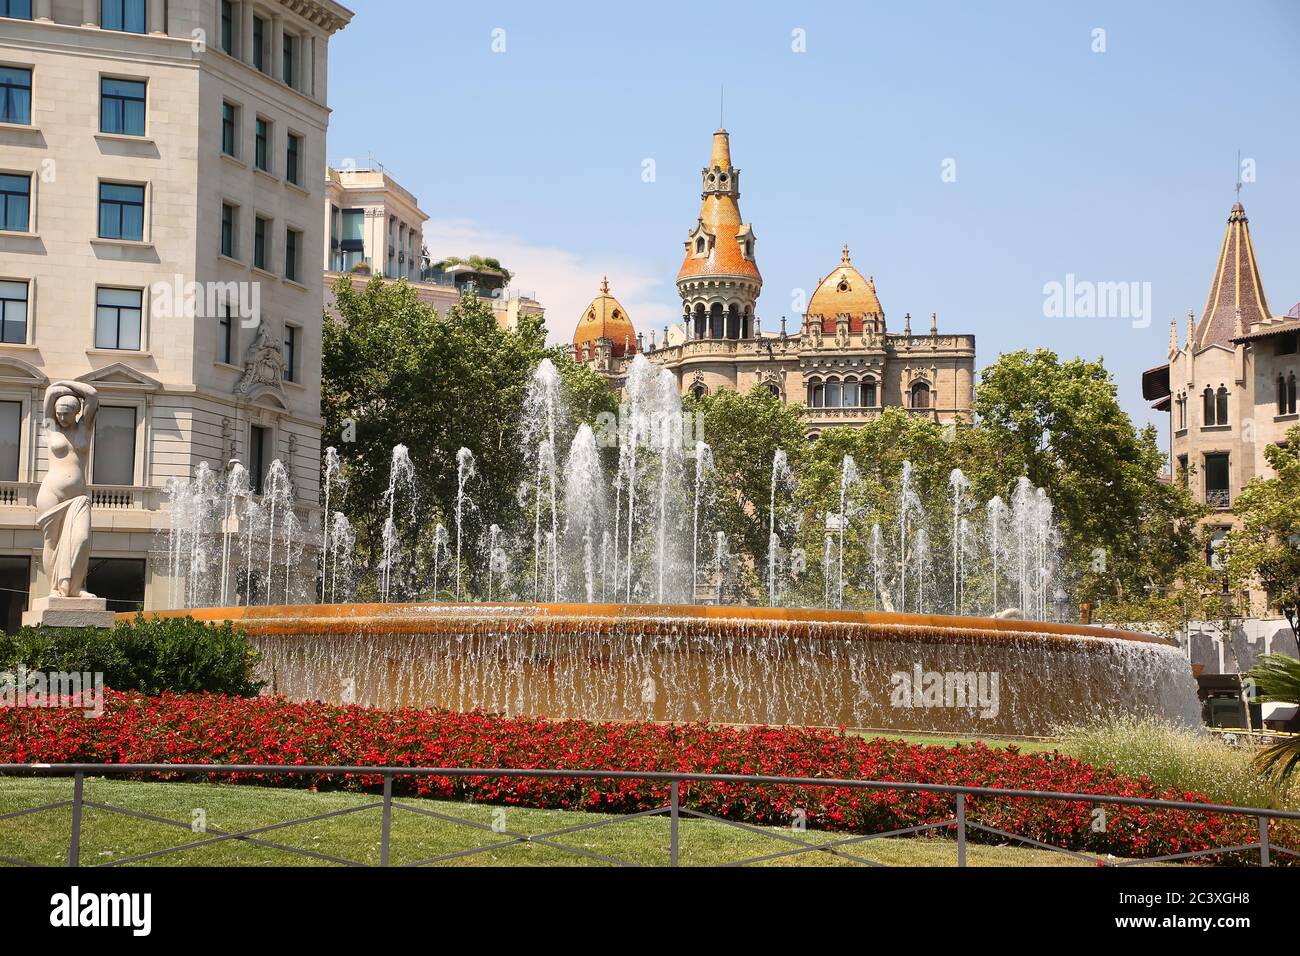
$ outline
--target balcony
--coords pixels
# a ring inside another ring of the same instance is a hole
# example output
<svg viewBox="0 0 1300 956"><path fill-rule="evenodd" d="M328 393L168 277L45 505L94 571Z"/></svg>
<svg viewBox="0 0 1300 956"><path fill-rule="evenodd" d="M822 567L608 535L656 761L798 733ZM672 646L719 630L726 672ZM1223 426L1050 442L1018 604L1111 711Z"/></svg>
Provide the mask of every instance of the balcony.
<svg viewBox="0 0 1300 956"><path fill-rule="evenodd" d="M157 488L146 486L127 486L92 485L90 489L92 509L116 511L131 510L153 510L158 509L163 491ZM39 482L0 482L0 508L35 508Z"/></svg>
<svg viewBox="0 0 1300 956"><path fill-rule="evenodd" d="M1226 510L1230 508L1230 491L1227 489L1207 489L1206 494L1206 504L1210 507L1219 510Z"/></svg>

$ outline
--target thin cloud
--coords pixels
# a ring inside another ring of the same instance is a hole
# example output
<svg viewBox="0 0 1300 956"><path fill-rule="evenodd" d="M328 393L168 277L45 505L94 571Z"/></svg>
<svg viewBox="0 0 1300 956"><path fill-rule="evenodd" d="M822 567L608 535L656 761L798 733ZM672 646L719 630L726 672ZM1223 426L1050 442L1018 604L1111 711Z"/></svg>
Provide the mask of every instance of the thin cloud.
<svg viewBox="0 0 1300 956"><path fill-rule="evenodd" d="M471 220L448 219L427 221L423 231L425 246L434 261L447 256L468 256L474 254L495 257L513 273L512 288L534 293L545 309L549 341L555 343L570 342L579 317L599 291L602 276L608 276L611 292L623 305L638 331L647 334L653 329L660 338L664 326L678 319L677 293L650 264L620 256L597 256L534 243L517 235L496 231Z"/></svg>

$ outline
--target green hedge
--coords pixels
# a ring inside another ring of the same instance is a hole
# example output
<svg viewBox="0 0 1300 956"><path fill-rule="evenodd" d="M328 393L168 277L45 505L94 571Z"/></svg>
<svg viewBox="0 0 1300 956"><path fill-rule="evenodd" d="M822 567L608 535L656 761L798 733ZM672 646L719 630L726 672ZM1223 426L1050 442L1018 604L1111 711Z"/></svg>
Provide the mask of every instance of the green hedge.
<svg viewBox="0 0 1300 956"><path fill-rule="evenodd" d="M39 627L24 627L16 634L0 634L0 670L12 671L23 665L29 670L103 673L105 685L111 689L153 695L164 692L187 693L206 692L255 697L263 684L253 678L259 654L243 632L229 623L207 624L190 617L162 618L137 615L132 621L120 621L111 629Z"/></svg>

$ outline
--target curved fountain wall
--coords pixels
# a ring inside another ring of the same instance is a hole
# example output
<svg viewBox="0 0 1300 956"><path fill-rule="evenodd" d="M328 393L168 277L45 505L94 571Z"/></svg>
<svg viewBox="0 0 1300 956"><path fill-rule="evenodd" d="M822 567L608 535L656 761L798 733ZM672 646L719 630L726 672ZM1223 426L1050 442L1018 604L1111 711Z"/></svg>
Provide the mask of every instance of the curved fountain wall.
<svg viewBox="0 0 1300 956"><path fill-rule="evenodd" d="M1187 661L1175 646L1149 635L1085 626L962 617L783 609L652 605L502 604L384 604L221 608L184 612L206 620L232 619L245 628L263 655L260 670L269 692L307 700L586 719L646 719L747 724L791 724L963 734L1044 735L1055 726L1109 714L1155 714L1188 726L1200 724L1196 687Z"/></svg>

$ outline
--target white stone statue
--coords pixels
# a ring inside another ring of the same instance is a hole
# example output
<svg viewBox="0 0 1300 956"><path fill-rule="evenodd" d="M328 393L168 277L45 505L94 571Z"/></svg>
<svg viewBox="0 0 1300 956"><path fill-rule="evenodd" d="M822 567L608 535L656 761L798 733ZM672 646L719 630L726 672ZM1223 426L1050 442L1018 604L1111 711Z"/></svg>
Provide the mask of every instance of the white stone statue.
<svg viewBox="0 0 1300 956"><path fill-rule="evenodd" d="M50 598L95 598L85 590L89 561L91 526L91 499L86 477L90 446L99 402L96 390L88 384L72 381L58 381L47 389L44 404L45 425L49 458L47 471L40 485L36 500L38 523L44 538L43 564L50 586Z"/></svg>

